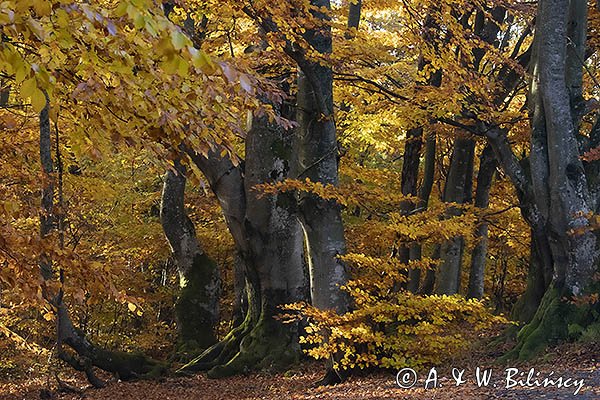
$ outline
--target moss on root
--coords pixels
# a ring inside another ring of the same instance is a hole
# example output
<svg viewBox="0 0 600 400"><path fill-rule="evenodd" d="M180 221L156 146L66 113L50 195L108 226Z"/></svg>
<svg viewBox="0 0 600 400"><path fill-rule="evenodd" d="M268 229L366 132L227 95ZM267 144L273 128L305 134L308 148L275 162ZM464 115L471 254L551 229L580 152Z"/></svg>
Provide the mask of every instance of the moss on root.
<svg viewBox="0 0 600 400"><path fill-rule="evenodd" d="M242 339L239 346L239 352L230 360L226 363L221 365L217 365L208 371L209 378L219 378L247 372L251 370L265 370L280 371L299 360L299 349L294 337L286 325L271 319L261 319L257 325L251 330L249 334Z"/></svg>
<svg viewBox="0 0 600 400"><path fill-rule="evenodd" d="M555 344L561 341L577 339L588 325L594 322L593 314L590 305L576 305L564 299L557 288L550 288L545 294L532 320L521 329L517 335L517 346L500 359L501 362L514 359L523 360L529 360L537 356L550 345ZM577 326L583 329L572 329Z"/></svg>
<svg viewBox="0 0 600 400"><path fill-rule="evenodd" d="M231 359L239 351L239 347L242 340L251 330L252 326L250 319L247 317L244 322L230 331L224 339L207 349L201 354L190 361L178 370L176 372L180 374L186 374L195 372L208 370Z"/></svg>
<svg viewBox="0 0 600 400"><path fill-rule="evenodd" d="M257 323L253 323L252 318L247 317L243 323L230 332L224 340L209 348L202 354L178 370L179 373L187 373L206 370L210 378L219 378L247 372L254 370L270 370L275 371L282 370L300 359L300 351L296 336L293 332L293 328L288 324L284 324L270 317L261 317Z"/></svg>
<svg viewBox="0 0 600 400"><path fill-rule="evenodd" d="M117 351L111 351L100 349L96 349L93 364L103 370L117 374L121 380L144 379L153 379L165 374L168 369L167 364L152 359L140 353L129 353Z"/></svg>

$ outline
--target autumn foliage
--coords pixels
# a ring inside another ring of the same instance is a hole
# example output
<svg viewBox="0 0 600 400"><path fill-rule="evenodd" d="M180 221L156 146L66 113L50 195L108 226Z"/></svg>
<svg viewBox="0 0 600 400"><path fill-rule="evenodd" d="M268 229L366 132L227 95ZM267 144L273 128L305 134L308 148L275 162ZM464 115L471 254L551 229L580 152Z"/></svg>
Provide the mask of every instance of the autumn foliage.
<svg viewBox="0 0 600 400"><path fill-rule="evenodd" d="M160 222L167 170L184 179L183 221L189 222L197 251L218 269L220 315L215 327L217 361L229 366L251 338L262 353L270 352L268 332L283 328L263 312L281 312L277 322L287 324L293 345L283 341L279 350L294 361L301 351L313 358L331 360L334 369L419 367L440 363L472 345L474 336L493 327L530 323L554 274L538 265L554 268L550 236L531 216L547 203L533 199L541 192L530 185L540 164L533 149L545 141L532 139L536 109L533 105L536 3L509 0L371 1L290 1L8 0L0 4L0 375L15 376L31 367L45 372L59 368L54 357L61 345L55 333L60 306L65 305L77 331L102 348L168 360L177 369L199 359L203 369L222 367L214 360L204 362L203 349L181 344L176 304L188 279ZM580 168L564 167L569 179L585 171L591 197L597 196L600 126L597 115L598 57L586 54L581 63L582 104L576 115ZM308 236L329 226L332 219L340 224L336 253L329 261L341 271L344 285L330 289L339 292L345 306L325 308L311 304L315 250ZM279 286L267 294L255 292L292 276L287 262L268 263L264 255L274 248L295 257L304 286L292 295L303 300L278 308L262 299L282 295ZM595 234L600 226L597 207L580 213L581 225L568 230L568 239ZM589 7L588 48L598 47L600 20L597 8ZM47 113L52 146L41 150L41 113ZM307 218L306 203L319 212L334 210L326 224ZM44 172L39 162L44 149L50 153L54 170ZM267 355L250 353L251 364L276 365ZM281 220L299 225L284 243ZM54 198L51 209L39 203L50 187ZM43 260L51 260L51 278L40 273ZM585 293L586 306L595 307L598 295ZM317 145L329 133L332 149ZM327 159L333 172L317 171ZM443 286L447 270L454 283ZM315 110L298 107L301 99ZM268 275L279 268L283 277ZM51 221L46 233L40 224Z"/></svg>

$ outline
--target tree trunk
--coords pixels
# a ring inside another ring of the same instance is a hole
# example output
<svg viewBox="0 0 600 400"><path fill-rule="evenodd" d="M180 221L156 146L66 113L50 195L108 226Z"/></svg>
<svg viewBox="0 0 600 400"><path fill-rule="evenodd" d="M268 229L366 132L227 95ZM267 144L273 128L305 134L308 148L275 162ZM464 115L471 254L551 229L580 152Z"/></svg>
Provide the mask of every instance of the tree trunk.
<svg viewBox="0 0 600 400"><path fill-rule="evenodd" d="M436 279L436 269L428 269L425 277L422 284L420 291L421 294L428 295L432 294L434 291ZM436 244L432 252L431 258L434 260L439 260L441 252L441 244Z"/></svg>
<svg viewBox="0 0 600 400"><path fill-rule="evenodd" d="M544 246L532 232L529 268L527 278L527 286L524 294L520 296L511 313L511 318L516 321L523 323L529 323L533 318L537 310L546 291L551 284L552 276L552 269L548 268L548 264L541 252L548 251L548 248Z"/></svg>
<svg viewBox="0 0 600 400"><path fill-rule="evenodd" d="M582 329L597 319L589 306L578 306L564 300L587 293L592 289L592 277L598 266L598 250L596 236L591 232L587 215L592 211L588 180L581 159L577 140L578 130L578 105L581 96L582 74L574 70L584 67L574 59L584 51L586 31L587 1L545 0L539 3L538 10L534 57L534 79L531 86L529 101L532 117L531 180L534 207L539 210L539 217L529 219L539 253L551 267L543 267L552 270L553 278L532 320L519 332L517 347L507 356L525 359L536 355L550 343L568 338L570 327L576 326Z"/></svg>
<svg viewBox="0 0 600 400"><path fill-rule="evenodd" d="M417 207L420 210L424 210L427 208L434 181L436 146L436 138L435 134L428 134L426 141L423 178L419 193L419 201ZM435 269L431 268L426 271L426 275L420 288L419 285L421 278L421 269L411 270L409 274L409 290L417 292L414 288L418 289L419 293L428 294L432 294L435 281ZM413 260L419 260L421 257L422 249L420 244L416 243L411 248L411 253L410 258ZM435 250L432 258L439 259L439 247L437 247L437 256Z"/></svg>
<svg viewBox="0 0 600 400"><path fill-rule="evenodd" d="M299 222L296 200L292 193L282 193L265 195L254 188L258 184L279 182L289 177L293 135L263 116L255 118L246 139L246 158L243 175L234 172L238 167L222 168L228 164L223 160L209 160L195 154L193 158L206 176L220 199L225 213L230 215L230 229L236 230L236 246L243 262L247 299L247 310L244 321L232 330L223 341L208 349L204 353L182 368L186 371L209 369L209 377L221 377L243 372L249 369L279 369L297 361L300 355L297 324L284 324L275 319L282 305L307 300L308 296L304 258L303 233ZM242 187L235 185L219 186L229 174L234 174ZM233 198L241 199L238 203L226 201ZM232 190L232 195L225 188ZM221 172L214 170L220 168Z"/></svg>
<svg viewBox="0 0 600 400"><path fill-rule="evenodd" d="M403 158L403 162L401 176L401 191L403 195L410 196L416 196L420 162L423 130L422 128L413 128L407 132ZM420 278L420 269L408 271L408 281L406 285L407 290L413 292L417 291ZM410 259L410 245L401 245L398 251L398 260L407 266ZM400 214L407 215L415 209L415 204L411 201L403 201L400 205Z"/></svg>
<svg viewBox="0 0 600 400"><path fill-rule="evenodd" d="M483 220L476 229L475 236L476 244L472 254L468 290L467 297L481 299L484 292L484 274L487 257L488 227L488 223ZM489 204L489 195L493 179L497 166L497 162L490 146L489 145L484 148L480 158L480 164L477 179L477 186L475 198L475 207L482 209L486 209Z"/></svg>
<svg viewBox="0 0 600 400"><path fill-rule="evenodd" d="M309 178L313 182L338 186L338 151L333 108L333 84L331 68L309 60L301 69L298 77L296 163L294 169L299 179ZM346 252L340 205L333 201L324 199L312 194L301 195L300 202L302 225L306 239L306 246L309 265L311 296L312 304L318 308L335 310L342 313L349 309L349 297L339 288L349 280L346 266L336 257ZM324 54L331 52L332 42L330 29L323 28L318 30L308 30L305 36L308 42L317 51ZM330 0L312 0L311 4L316 6L330 8ZM325 19L324 15L318 14L317 18Z"/></svg>
<svg viewBox="0 0 600 400"><path fill-rule="evenodd" d="M470 198L470 189L472 185L472 176L475 141L470 138L456 138L450 164L450 168L446 182L444 194L444 201L462 204ZM437 281L436 293L450 295L459 293L462 261L464 246L464 238L460 235L442 244L441 253L442 262L439 268L439 275ZM451 207L448 212L448 216L455 216L460 215L461 211L456 207Z"/></svg>
<svg viewBox="0 0 600 400"><path fill-rule="evenodd" d="M421 211L426 210L433 185L435 166L436 141L435 134L431 133L427 135L426 142L423 177L423 181L419 190L417 209ZM439 29L433 17L429 14L425 19L422 35L425 40L433 41L433 37ZM411 269L408 273L408 277L407 290L414 293L418 292L421 279L421 269ZM420 260L422 255L422 249L420 243L414 243L409 246L408 255L408 260ZM436 87L440 87L442 82L442 70L438 68L429 78L429 85ZM425 285L433 287L435 279L435 270L429 269L426 274ZM421 54L419 59L418 68L421 72L430 62ZM414 179L418 179L418 162L412 161L415 175ZM405 158L407 153L412 154L416 145L412 145L410 149L405 149ZM422 141L423 128L416 128ZM420 157L422 143L420 141L418 151ZM404 184L404 166L403 164L402 179ZM407 182L412 182L409 178ZM412 164L410 160L408 164Z"/></svg>
<svg viewBox="0 0 600 400"><path fill-rule="evenodd" d="M579 295L589 283L596 267L597 255L595 236L590 231L572 235L569 231L589 227L589 222L585 216L591 211L589 206L590 198L576 138L578 127L573 124L575 114L571 107L581 95L581 74L568 73L566 66L575 61L570 58L567 64L567 48L578 43L567 43L567 33L583 29L584 38L586 30L587 3L583 1L550 0L540 4L539 20L542 24L536 32L539 46L538 61L539 91L534 100L537 106L535 112L542 114L539 119L544 118L544 124L536 129L546 135L547 145L543 148L537 148L540 144L536 142L536 156L545 150L547 154L546 172L540 175L549 177L546 181L533 180L534 190L540 194L536 199L539 208L543 210L548 219L550 244L553 254L555 269L555 286L569 295ZM567 16L580 18L584 16L583 21L568 20ZM542 168L545 157L537 165ZM534 123L539 120L535 114ZM584 41L578 45L585 47ZM577 49L572 53L584 51Z"/></svg>
<svg viewBox="0 0 600 400"><path fill-rule="evenodd" d="M79 329L75 328L63 299L63 273L59 271L59 277L61 286L57 294L49 293L47 283L54 278L53 260L46 254L42 254L40 261L40 271L43 279L42 290L43 297L53 308L56 314L57 324L57 356L74 368L85 373L90 383L96 387L104 387L104 382L97 378L93 371L93 367L97 367L106 371L117 374L119 378L125 380L137 378L154 377L164 373L166 365L148 358L141 354L135 354L105 350L91 343ZM57 217L54 202L55 172L52 154L51 128L49 114L49 101L46 95L47 104L41 112L39 117L40 123L40 135L39 146L43 177L40 224L40 232L42 239L49 235L56 227ZM63 347L64 343L74 351L76 355L71 355Z"/></svg>
<svg viewBox="0 0 600 400"><path fill-rule="evenodd" d="M205 349L216 342L215 329L219 319L219 305L220 283L218 265L205 254L198 241L193 223L186 214L184 202L184 197L186 182L186 169L179 161L175 159L174 170L169 170L165 175L161 200L160 217L163 230L171 248L178 270L180 286L180 292L175 307L179 335L179 339L187 350Z"/></svg>
<svg viewBox="0 0 600 400"><path fill-rule="evenodd" d="M350 28L358 29L360 21L361 16L362 0L357 0L349 3L349 7L348 22L347 26ZM348 35L346 38L349 39Z"/></svg>

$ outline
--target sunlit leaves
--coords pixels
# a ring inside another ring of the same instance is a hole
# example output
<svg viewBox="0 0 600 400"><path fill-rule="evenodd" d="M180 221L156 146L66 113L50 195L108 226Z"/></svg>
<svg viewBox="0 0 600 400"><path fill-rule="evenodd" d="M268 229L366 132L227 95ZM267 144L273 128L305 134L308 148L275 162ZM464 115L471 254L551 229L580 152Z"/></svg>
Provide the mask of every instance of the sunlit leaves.
<svg viewBox="0 0 600 400"><path fill-rule="evenodd" d="M492 315L483 304L475 300L467 300L458 296L423 296L410 294L404 291L396 292L389 287L386 297L376 296L366 301L361 301L356 310L340 316L329 310L320 310L303 303L288 306L284 309L289 313L283 318L292 318L298 314L309 319L310 323L300 341L308 346L306 352L312 357L319 359L327 359L336 354L336 367L341 369L356 368L365 368L375 366L398 369L408 366L419 367L425 364L436 364L448 357L469 346L469 329L479 330L507 322L504 317ZM355 287L347 290L353 298L359 299L367 294L361 288L361 283L357 282Z"/></svg>

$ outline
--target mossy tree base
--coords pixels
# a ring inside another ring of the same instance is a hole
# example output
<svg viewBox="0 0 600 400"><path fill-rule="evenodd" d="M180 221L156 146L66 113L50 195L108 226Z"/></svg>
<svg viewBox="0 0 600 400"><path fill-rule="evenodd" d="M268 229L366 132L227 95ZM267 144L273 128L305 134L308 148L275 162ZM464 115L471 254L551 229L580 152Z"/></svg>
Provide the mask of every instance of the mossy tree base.
<svg viewBox="0 0 600 400"><path fill-rule="evenodd" d="M197 254L194 258L193 264L187 273L181 285L181 290L175 306L175 310L179 334L179 354L185 358L185 354L197 354L215 344L217 340L215 333L215 327L218 321L219 274L217 264L205 254Z"/></svg>
<svg viewBox="0 0 600 400"><path fill-rule="evenodd" d="M179 372L190 372L207 370L209 378L219 378L247 372L254 370L265 370L278 371L299 361L300 354L297 343L293 336L280 327L275 326L281 323L276 321L268 322L264 320L251 329L248 329L247 324L243 324L231 333L221 342L206 351L200 356L181 368Z"/></svg>
<svg viewBox="0 0 600 400"><path fill-rule="evenodd" d="M242 324L233 330L220 342L208 349L202 354L181 368L178 372L183 373L202 371L208 371L209 378L218 378L230 376L255 370L279 371L299 361L300 355L300 349L298 343L295 324L284 324L276 320L272 316L262 317L254 325L251 318L247 318Z"/></svg>
<svg viewBox="0 0 600 400"><path fill-rule="evenodd" d="M557 288L550 288L545 294L532 320L521 329L517 335L517 343L515 347L498 361L504 362L510 360L529 360L537 356L549 346L567 340L575 340L584 332L586 327L594 323L597 318L590 305L576 305L563 298Z"/></svg>
<svg viewBox="0 0 600 400"><path fill-rule="evenodd" d="M279 371L299 360L299 355L298 346L293 339L285 330L281 323L274 321L270 321L262 320L258 325L251 330L249 334L240 341L239 352L230 360L226 363L221 365L217 365L208 371L209 378L217 378L229 376L254 370L264 370Z"/></svg>
<svg viewBox="0 0 600 400"><path fill-rule="evenodd" d="M164 374L167 370L167 366L160 362L152 359L140 353L129 353L117 351L112 351L96 348L93 354L89 354L89 360L92 366L99 368L105 371L117 375L119 379L123 380L146 379L154 379Z"/></svg>

